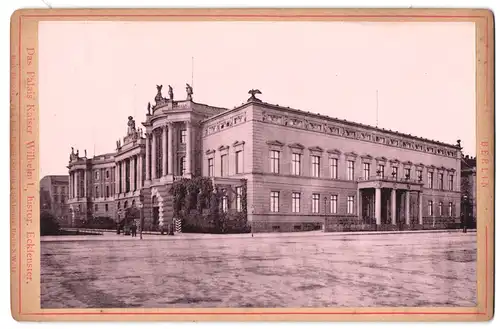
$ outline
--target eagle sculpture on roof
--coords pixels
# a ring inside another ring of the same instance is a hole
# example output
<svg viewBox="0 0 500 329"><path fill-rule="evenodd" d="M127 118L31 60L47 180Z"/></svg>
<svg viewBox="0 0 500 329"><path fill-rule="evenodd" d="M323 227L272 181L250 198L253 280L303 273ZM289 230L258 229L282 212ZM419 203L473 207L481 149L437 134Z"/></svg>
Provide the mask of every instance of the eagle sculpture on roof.
<svg viewBox="0 0 500 329"><path fill-rule="evenodd" d="M251 94L251 96L248 100L248 102L255 101L261 102L261 100L254 96L257 94L262 94L262 92L260 90L256 89L252 89L247 92L250 94Z"/></svg>

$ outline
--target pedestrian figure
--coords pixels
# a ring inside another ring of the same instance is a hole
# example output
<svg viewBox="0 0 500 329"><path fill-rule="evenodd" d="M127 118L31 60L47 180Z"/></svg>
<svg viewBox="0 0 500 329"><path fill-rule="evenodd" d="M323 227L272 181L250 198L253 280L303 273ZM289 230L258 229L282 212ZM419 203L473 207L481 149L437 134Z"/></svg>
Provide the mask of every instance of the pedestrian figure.
<svg viewBox="0 0 500 329"><path fill-rule="evenodd" d="M135 222L134 221L131 227L132 238L133 237L137 236L136 235L137 230L137 226Z"/></svg>

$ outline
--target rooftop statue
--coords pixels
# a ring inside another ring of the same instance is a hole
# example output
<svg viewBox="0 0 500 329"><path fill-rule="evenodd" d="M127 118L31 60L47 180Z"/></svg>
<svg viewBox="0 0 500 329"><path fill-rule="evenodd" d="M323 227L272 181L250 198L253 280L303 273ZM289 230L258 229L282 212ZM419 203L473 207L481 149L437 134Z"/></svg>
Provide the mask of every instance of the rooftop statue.
<svg viewBox="0 0 500 329"><path fill-rule="evenodd" d="M249 102L254 101L261 102L261 100L254 96L257 94L262 94L260 90L256 89L252 89L247 92L250 94L251 94L251 96L247 101Z"/></svg>
<svg viewBox="0 0 500 329"><path fill-rule="evenodd" d="M169 84L168 88L169 88L168 92L170 100L173 101L174 97L173 89Z"/></svg>
<svg viewBox="0 0 500 329"><path fill-rule="evenodd" d="M148 113L146 114L151 115L151 104L152 103L148 102L148 106L147 109Z"/></svg>
<svg viewBox="0 0 500 329"><path fill-rule="evenodd" d="M163 86L164 85L158 85L156 86L157 88L157 94L155 98L155 101L158 102L162 100L163 99L161 91Z"/></svg>
<svg viewBox="0 0 500 329"><path fill-rule="evenodd" d="M128 126L127 136L128 135L133 135L135 132L135 121L132 116L129 116L128 119L129 120L127 124Z"/></svg>
<svg viewBox="0 0 500 329"><path fill-rule="evenodd" d="M190 85L186 83L186 90L187 96L187 100L192 100L193 90L193 89Z"/></svg>
<svg viewBox="0 0 500 329"><path fill-rule="evenodd" d="M84 156L86 159L87 156L87 152L85 148L84 150Z"/></svg>

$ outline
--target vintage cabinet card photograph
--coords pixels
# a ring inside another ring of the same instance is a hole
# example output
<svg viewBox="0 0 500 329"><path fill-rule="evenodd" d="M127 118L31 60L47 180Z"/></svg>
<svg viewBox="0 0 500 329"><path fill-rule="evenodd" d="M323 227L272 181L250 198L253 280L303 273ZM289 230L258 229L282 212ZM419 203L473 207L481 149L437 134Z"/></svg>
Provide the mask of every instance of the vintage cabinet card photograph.
<svg viewBox="0 0 500 329"><path fill-rule="evenodd" d="M11 24L11 300L13 318L24 321L438 321L486 321L493 317L493 192L494 188L493 13L480 9L387 10L377 9L25 9L13 13Z"/></svg>

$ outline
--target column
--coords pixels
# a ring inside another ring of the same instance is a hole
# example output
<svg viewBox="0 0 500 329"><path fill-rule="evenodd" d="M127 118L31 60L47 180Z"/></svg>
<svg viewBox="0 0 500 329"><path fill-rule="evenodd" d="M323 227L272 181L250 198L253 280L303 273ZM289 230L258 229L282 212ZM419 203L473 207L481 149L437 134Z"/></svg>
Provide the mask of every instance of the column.
<svg viewBox="0 0 500 329"><path fill-rule="evenodd" d="M410 225L410 191L406 191L405 196L405 223L406 225Z"/></svg>
<svg viewBox="0 0 500 329"><path fill-rule="evenodd" d="M146 165L146 175L145 180L148 181L151 179L150 172L150 135L152 134L148 133L146 135L146 161L145 159Z"/></svg>
<svg viewBox="0 0 500 329"><path fill-rule="evenodd" d="M391 192L391 221L392 225L396 225L396 208L397 210L396 203L396 189L392 189Z"/></svg>
<svg viewBox="0 0 500 329"><path fill-rule="evenodd" d="M122 188L124 193L128 192L127 191L126 186L126 164L127 160L125 159L122 163Z"/></svg>
<svg viewBox="0 0 500 329"><path fill-rule="evenodd" d="M114 174L115 186L115 194L118 194L119 192L119 162L115 162L115 170Z"/></svg>
<svg viewBox="0 0 500 329"><path fill-rule="evenodd" d="M381 225L381 188L377 187L375 190L375 211L376 223L377 225Z"/></svg>
<svg viewBox="0 0 500 329"><path fill-rule="evenodd" d="M191 137L192 131L191 126L191 122L187 121L189 122L186 122L186 171L185 171L187 175L191 175L191 156L192 152L191 147L191 141L192 135Z"/></svg>
<svg viewBox="0 0 500 329"><path fill-rule="evenodd" d="M167 127L166 124L163 128L162 126L162 176L166 176L167 174Z"/></svg>
<svg viewBox="0 0 500 329"><path fill-rule="evenodd" d="M137 173L136 171L137 177L137 185L136 189L138 190L142 188L142 173L143 173L142 169L143 163L142 158L142 154L138 154L136 159L137 163Z"/></svg>
<svg viewBox="0 0 500 329"><path fill-rule="evenodd" d="M357 213L358 219L362 220L362 204L361 195L361 191L362 190L358 189L357 194Z"/></svg>
<svg viewBox="0 0 500 329"><path fill-rule="evenodd" d="M135 156L132 156L130 164L130 181L131 191L135 191L136 189L135 182L136 174L135 167L135 163L136 161Z"/></svg>
<svg viewBox="0 0 500 329"><path fill-rule="evenodd" d="M419 192L418 195L418 211L419 225L423 225L423 201L422 192Z"/></svg>
<svg viewBox="0 0 500 329"><path fill-rule="evenodd" d="M171 175L173 174L173 147L174 143L173 138L173 125L174 124L170 123L168 125L168 154L167 158L168 164L167 166L168 174Z"/></svg>
<svg viewBox="0 0 500 329"><path fill-rule="evenodd" d="M80 196L80 170L77 170L76 173L76 197L79 198Z"/></svg>
<svg viewBox="0 0 500 329"><path fill-rule="evenodd" d="M154 132L153 130L152 137L152 145L151 168L152 166L151 173L151 179L155 179L156 177L156 156L157 158L156 149L156 137Z"/></svg>
<svg viewBox="0 0 500 329"><path fill-rule="evenodd" d="M83 181L84 187L84 197L87 197L87 171L88 170L84 169L84 183Z"/></svg>
<svg viewBox="0 0 500 329"><path fill-rule="evenodd" d="M68 195L69 193L68 198L71 199L72 197L72 172L69 172L69 188Z"/></svg>

